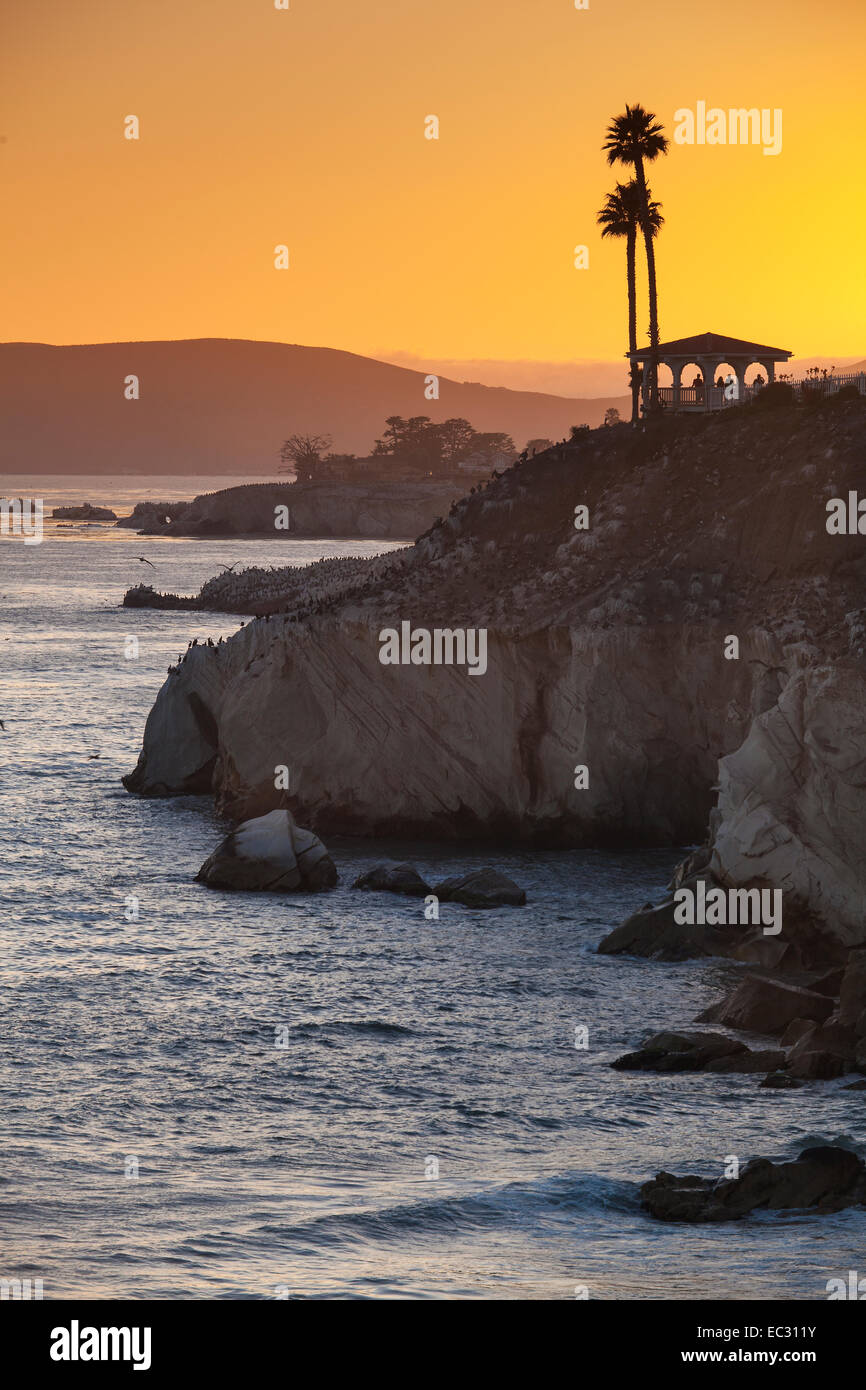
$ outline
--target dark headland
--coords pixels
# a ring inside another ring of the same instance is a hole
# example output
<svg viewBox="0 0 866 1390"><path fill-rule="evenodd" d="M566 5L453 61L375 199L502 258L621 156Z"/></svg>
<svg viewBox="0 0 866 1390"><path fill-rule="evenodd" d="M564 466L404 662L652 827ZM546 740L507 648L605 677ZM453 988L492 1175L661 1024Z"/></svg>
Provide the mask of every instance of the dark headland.
<svg viewBox="0 0 866 1390"><path fill-rule="evenodd" d="M782 891L785 919L781 934L673 928L670 902L641 912L603 949L660 957L727 954L759 972L744 1001L717 1015L726 1026L771 1032L775 1047L756 1060L727 1061L725 1045L666 1034L645 1063L661 1070L766 1070L782 1074L781 1086L866 1065L866 873L866 517L856 509L864 480L866 400L795 408L750 407L632 429L600 429L517 465L460 501L410 547L368 560L328 560L306 568L224 574L211 580L196 603L229 612L268 613L217 646L193 646L168 676L148 720L138 767L124 779L129 790L151 797L213 792L220 809L241 820L283 805L320 834L479 839L557 847L702 844L681 867L679 882ZM454 665L381 664L381 633L405 622L428 629L487 629L487 670L482 676ZM291 792L274 790L276 763L291 767ZM786 981L782 995L760 994L761 977Z"/></svg>

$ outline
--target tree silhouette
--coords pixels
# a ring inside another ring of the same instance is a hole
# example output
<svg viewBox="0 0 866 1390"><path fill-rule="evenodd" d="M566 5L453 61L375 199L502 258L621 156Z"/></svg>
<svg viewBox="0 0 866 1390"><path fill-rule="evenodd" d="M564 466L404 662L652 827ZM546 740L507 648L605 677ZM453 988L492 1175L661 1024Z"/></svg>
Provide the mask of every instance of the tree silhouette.
<svg viewBox="0 0 866 1390"><path fill-rule="evenodd" d="M597 223L602 226L602 237L625 238L627 263L629 353L637 352L636 299L636 243L638 230L642 225L642 199L636 179L626 184L617 183L614 192L607 195L605 203L597 215ZM654 237L663 223L659 204L653 201L648 188L648 220ZM639 417L639 381L634 368L630 375L632 402L632 424L636 424Z"/></svg>
<svg viewBox="0 0 866 1390"><path fill-rule="evenodd" d="M280 450L280 457L283 462L293 466L298 482L312 481L320 463L322 453L329 448L332 442L331 436L314 434L308 435L294 434L285 441ZM292 470L287 468L280 471L287 472Z"/></svg>
<svg viewBox="0 0 866 1390"><path fill-rule="evenodd" d="M649 295L650 368L649 379L650 409L658 409L658 359L659 331L654 235L649 216L650 197L645 174L645 165L668 151L669 143L656 116L638 104L630 107L627 103L624 114L615 117L609 125L603 147L609 164L622 163L633 168L641 202L640 224L646 253Z"/></svg>

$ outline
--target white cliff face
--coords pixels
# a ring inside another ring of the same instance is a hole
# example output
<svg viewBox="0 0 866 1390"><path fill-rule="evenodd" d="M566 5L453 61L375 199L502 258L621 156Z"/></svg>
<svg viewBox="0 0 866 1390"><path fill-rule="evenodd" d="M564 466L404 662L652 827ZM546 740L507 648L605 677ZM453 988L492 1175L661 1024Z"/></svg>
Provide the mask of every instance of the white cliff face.
<svg viewBox="0 0 866 1390"><path fill-rule="evenodd" d="M861 477L866 401L822 412L739 411L644 433L605 431L521 465L462 500L415 545L372 561L293 572L295 589L273 596L272 619L256 619L218 649L194 649L167 681L148 720L141 759L126 786L152 796L212 788L222 809L242 819L287 804L301 822L325 833L506 839L539 844L680 844L703 839L711 809L715 834L713 871L730 886L777 885L843 941L864 940L863 803L866 554L861 535L832 535L825 527L828 497L846 497ZM378 634L404 622L427 629L486 629L487 671L471 676L466 667L382 665ZM276 769L289 769L289 792L275 790ZM721 798L712 810L721 760Z"/></svg>
<svg viewBox="0 0 866 1390"><path fill-rule="evenodd" d="M123 782L130 789L154 796L162 796L209 792L212 788L218 741L217 713L221 706L225 682L223 672L227 647L196 646L189 649L183 663L164 684L148 717L145 732L147 775L139 780L144 754L139 757L139 768Z"/></svg>
<svg viewBox="0 0 866 1390"><path fill-rule="evenodd" d="M289 769L289 801L300 820L326 832L395 833L452 837L468 833L548 843L676 843L703 837L719 755L743 740L753 718L767 705L767 682L776 690L781 651L769 652L765 633L745 638L740 662L724 661L722 633L678 629L609 631L550 629L521 636L488 632L488 670L471 677L465 667L383 666L379 660L379 621L357 609L296 624L273 619L249 624L221 648L193 648L179 670L165 683L147 724L141 764L127 785L146 794L163 795L211 784L223 809L239 816L262 813L285 799L275 788L275 770L282 764ZM574 786L579 765L588 769L588 787Z"/></svg>
<svg viewBox="0 0 866 1390"><path fill-rule="evenodd" d="M786 900L806 907L846 946L866 944L866 672L861 664L847 663L804 670L792 678L775 706L756 720L741 748L721 761L718 819L710 868L724 884L743 885L760 880L784 889Z"/></svg>

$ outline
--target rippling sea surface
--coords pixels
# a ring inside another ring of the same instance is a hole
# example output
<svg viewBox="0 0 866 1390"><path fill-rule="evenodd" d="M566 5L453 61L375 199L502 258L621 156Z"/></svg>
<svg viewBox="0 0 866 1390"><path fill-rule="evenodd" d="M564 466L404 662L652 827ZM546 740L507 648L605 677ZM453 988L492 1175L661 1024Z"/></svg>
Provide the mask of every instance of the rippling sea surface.
<svg viewBox="0 0 866 1390"><path fill-rule="evenodd" d="M223 564L303 563L325 554L375 554L376 542L165 541L106 527L71 528L35 547L0 539L0 801L2 820L0 1278L43 1278L45 1298L271 1299L276 1297L573 1298L580 1287L604 1299L826 1298L826 1280L863 1267L865 1214L763 1216L729 1226L663 1226L640 1212L638 1186L660 1168L720 1175L729 1155L791 1157L812 1142L840 1142L864 1152L864 1094L830 1081L790 1092L759 1090L757 1077L614 1073L608 1063L649 1031L687 1025L732 978L725 962L656 963L595 955L603 933L664 888L678 853L520 852L445 845L330 840L341 878L334 893L307 897L219 894L194 884L194 874L225 831L206 798L138 801L119 784L138 756L144 721L169 665L191 640L230 634L241 620L224 615L122 610L123 590L143 577L161 589L192 593ZM349 889L357 873L386 857L409 858L429 880L487 863L502 868L527 889L528 907L481 912L443 903L439 922L425 920L421 901ZM139 637L139 658L124 659L126 635ZM589 1027L589 1048L574 1047L577 1025Z"/></svg>

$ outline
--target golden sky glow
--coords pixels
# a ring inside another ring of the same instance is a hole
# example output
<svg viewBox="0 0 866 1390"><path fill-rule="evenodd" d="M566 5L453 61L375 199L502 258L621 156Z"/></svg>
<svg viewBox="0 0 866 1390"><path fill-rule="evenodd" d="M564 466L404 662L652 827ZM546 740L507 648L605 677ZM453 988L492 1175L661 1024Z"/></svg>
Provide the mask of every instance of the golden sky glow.
<svg viewBox="0 0 866 1390"><path fill-rule="evenodd" d="M271 0L5 0L0 23L0 164L4 193L0 240L4 339L60 343L207 336L247 337L382 352L547 360L618 357L626 348L623 245L599 242L594 215L615 178L600 152L605 125L630 100L656 111L672 135L674 110L697 105L783 109L783 149L774 159L755 147L678 147L651 169L650 182L668 220L658 247L661 338L713 330L807 353L865 354L863 103L866 7L861 0L714 0L704 5L668 0L591 0L588 12L565 0L292 0L289 12L276 11ZM290 247L291 269L273 269L273 247ZM140 141L123 139L125 115L141 119ZM590 269L573 269L573 247L590 246ZM440 117L440 140L423 138L428 114ZM638 341L647 330L642 298Z"/></svg>

